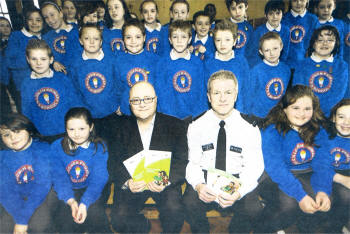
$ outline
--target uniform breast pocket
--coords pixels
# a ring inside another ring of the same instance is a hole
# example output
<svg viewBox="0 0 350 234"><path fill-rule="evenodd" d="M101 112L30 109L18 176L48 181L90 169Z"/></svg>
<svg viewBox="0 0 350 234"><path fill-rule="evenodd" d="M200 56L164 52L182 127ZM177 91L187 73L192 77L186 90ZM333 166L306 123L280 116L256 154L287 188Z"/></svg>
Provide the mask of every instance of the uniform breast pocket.
<svg viewBox="0 0 350 234"><path fill-rule="evenodd" d="M226 166L229 171L234 174L239 174L244 166L244 164L242 152L242 148L238 146L232 146L231 144L227 159L228 161Z"/></svg>
<svg viewBox="0 0 350 234"><path fill-rule="evenodd" d="M211 144L202 145L202 155L200 164L202 168L203 169L207 170L209 168L213 167L213 164L215 167L215 152L213 143L209 143Z"/></svg>

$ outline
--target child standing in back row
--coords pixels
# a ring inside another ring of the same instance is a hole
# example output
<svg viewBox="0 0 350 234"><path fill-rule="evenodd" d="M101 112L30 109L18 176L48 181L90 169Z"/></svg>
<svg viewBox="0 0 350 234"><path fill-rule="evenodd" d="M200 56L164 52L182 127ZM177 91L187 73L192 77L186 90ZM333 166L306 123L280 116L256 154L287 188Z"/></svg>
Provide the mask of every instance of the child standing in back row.
<svg viewBox="0 0 350 234"><path fill-rule="evenodd" d="M236 53L241 55L246 56L246 49L248 44L251 39L253 31L253 27L252 26L247 20L247 16L246 12L248 8L248 0L225 0L227 8L231 16L230 20L234 23L236 23L238 27L237 32L237 41L235 47L235 51Z"/></svg>

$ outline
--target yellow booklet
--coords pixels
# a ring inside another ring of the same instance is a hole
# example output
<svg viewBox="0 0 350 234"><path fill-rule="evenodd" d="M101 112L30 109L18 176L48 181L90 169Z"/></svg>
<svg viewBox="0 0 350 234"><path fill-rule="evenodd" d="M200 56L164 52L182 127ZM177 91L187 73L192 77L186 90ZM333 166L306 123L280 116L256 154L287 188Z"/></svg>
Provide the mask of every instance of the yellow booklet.
<svg viewBox="0 0 350 234"><path fill-rule="evenodd" d="M169 180L171 159L171 152L166 151L144 150L140 152L129 158L123 162L124 165L127 169L131 177L136 181L145 181L146 183L154 181L159 185L163 185L165 186L169 184Z"/></svg>

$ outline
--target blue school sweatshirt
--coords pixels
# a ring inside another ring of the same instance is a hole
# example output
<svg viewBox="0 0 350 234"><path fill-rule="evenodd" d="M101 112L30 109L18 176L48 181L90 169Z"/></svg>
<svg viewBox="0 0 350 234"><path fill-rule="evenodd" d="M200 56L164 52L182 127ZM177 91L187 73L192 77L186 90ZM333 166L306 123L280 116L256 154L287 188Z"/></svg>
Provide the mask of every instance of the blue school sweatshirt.
<svg viewBox="0 0 350 234"><path fill-rule="evenodd" d="M151 31L146 28L146 32L145 49L150 52L154 53L158 55L162 55L164 52L165 43L169 43L168 40L167 36L168 34L167 28L165 28L161 26L160 29L160 30L155 29L152 31Z"/></svg>
<svg viewBox="0 0 350 234"><path fill-rule="evenodd" d="M238 28L237 33L238 38L235 46L235 52L237 55L241 55L246 56L247 48L250 44L250 41L252 37L254 29L253 28L251 24L247 21L242 21L244 22L237 23ZM231 20L233 23L232 19Z"/></svg>
<svg viewBox="0 0 350 234"><path fill-rule="evenodd" d="M320 62L315 62L312 58L307 58L300 62L298 66L296 67L293 79L293 85L300 84L304 85L309 86L318 97L320 101L320 105L322 110L326 116L329 116L331 108L342 99L345 98L346 91L350 88L349 84L348 69L348 64L338 57L334 57L333 62L329 62L324 60Z"/></svg>
<svg viewBox="0 0 350 234"><path fill-rule="evenodd" d="M276 105L285 93L290 79L291 72L289 66L283 62L279 62L278 65L274 66L270 65L263 61L262 61L253 68L250 72L250 91L247 95L243 95L246 100L250 104L247 111L249 114L253 114L261 118L265 118L271 108Z"/></svg>
<svg viewBox="0 0 350 234"><path fill-rule="evenodd" d="M205 85L206 85L211 75L216 72L220 70L227 70L232 72L236 76L238 83L238 95L237 100L235 104L235 108L240 112L245 113L248 106L247 100L245 100L245 93L249 92L251 85L247 82L249 82L249 67L247 62L244 56L240 54L237 55L235 50L234 52L236 56L228 61L222 61L215 58L215 54L207 58L204 62Z"/></svg>
<svg viewBox="0 0 350 234"><path fill-rule="evenodd" d="M252 38L246 50L246 57L250 67L252 68L260 62L262 61L259 54L259 41L262 36L266 33L270 31L267 27L265 23L256 28L252 35ZM280 31L275 30L275 29L271 31L278 33L280 36L282 40L283 44L283 49L280 56L280 60L284 62L287 62L287 60L289 52L289 45L290 43L289 38L290 34L289 30L287 26L283 24L279 24L281 25L281 27Z"/></svg>
<svg viewBox="0 0 350 234"><path fill-rule="evenodd" d="M327 147L327 134L323 129L318 133L315 139L315 144L319 145L319 147L313 146L306 146L303 141L299 136L298 132L294 130L289 130L284 137L275 129L275 125L271 125L261 131L262 137L262 148L265 166L265 170L274 182L277 183L280 189L289 196L294 198L299 202L307 194L303 188L300 182L292 173L292 171L299 171L308 169L312 169L313 173L311 179L311 184L315 193L322 191L329 195L331 194L332 188L332 181L330 178L329 173L331 173L327 164L326 151Z"/></svg>
<svg viewBox="0 0 350 234"><path fill-rule="evenodd" d="M306 11L305 15L303 17L299 16L294 17L290 11L284 15L282 19L282 24L288 26L290 34L289 39L290 43L289 48L289 54L287 63L292 67L290 68L295 68L297 62L303 60L307 51L309 44L310 39L313 32L316 27L317 21L317 17L313 14Z"/></svg>
<svg viewBox="0 0 350 234"><path fill-rule="evenodd" d="M190 116L195 117L208 109L206 94L205 82L203 70L203 63L198 57L191 55L189 60L182 58L174 60L172 60L170 55L162 58L157 65L156 82L155 86L158 99L158 111L182 119Z"/></svg>
<svg viewBox="0 0 350 234"><path fill-rule="evenodd" d="M56 73L54 72L53 78L43 78L37 79L25 78L29 80L22 84L20 91L21 95L22 113L28 117L35 125L41 134L46 136L59 134L65 132L64 117L66 113L70 108L75 107L83 106L83 102L81 101L81 97L78 93L71 79L70 79L62 73Z"/></svg>
<svg viewBox="0 0 350 234"><path fill-rule="evenodd" d="M8 69L10 69L11 75L17 89L19 90L21 86L22 81L25 75L30 69L26 59L26 47L30 39L37 39L38 37L32 35L24 29L20 31L15 31L11 33L7 47L5 51L5 56L7 61L6 61Z"/></svg>
<svg viewBox="0 0 350 234"><path fill-rule="evenodd" d="M200 40L195 41L196 35L195 33L192 37L192 42L193 50L192 54L198 57L202 60L204 60L209 56L210 56L214 54L216 50L214 42L213 37L208 34L208 37L206 42L204 43ZM204 46L206 49L205 53L200 53L198 50L198 49L200 45Z"/></svg>
<svg viewBox="0 0 350 234"><path fill-rule="evenodd" d="M125 48L122 35L122 30L120 29L109 29L106 27L104 27L103 34L103 43L105 44L106 48L108 47L112 52L117 54L120 52L124 52L125 50Z"/></svg>
<svg viewBox="0 0 350 234"><path fill-rule="evenodd" d="M349 22L344 23L345 32L344 35L345 33L344 44L344 59L349 65L350 61L350 20L347 21Z"/></svg>
<svg viewBox="0 0 350 234"><path fill-rule="evenodd" d="M139 54L122 53L118 54L118 56L114 66L116 67L117 73L117 85L120 89L121 97L121 102L120 107L123 114L129 115L131 114L129 106L129 90L136 82L141 81L147 81L154 85L155 75L156 63L159 59L157 55L144 50Z"/></svg>
<svg viewBox="0 0 350 234"><path fill-rule="evenodd" d="M80 203L85 204L87 208L97 200L101 195L103 189L108 180L107 162L108 156L107 151L103 153L103 148L101 144L98 145L96 152L94 144L90 143L87 149L80 146L78 147L73 156L68 155L63 151L61 143L63 137L54 142L51 146L51 152L55 152L51 156L52 170L55 175L53 178L53 185L59 199L67 202L67 200L74 197L74 193L73 189L78 189L87 188L81 198Z"/></svg>
<svg viewBox="0 0 350 234"><path fill-rule="evenodd" d="M0 202L1 204L13 218L16 224L28 225L29 220L35 211L44 201L51 188L51 176L50 163L48 155L49 146L45 143L33 140L30 146L26 149L22 151L5 150L0 151L1 167L1 181Z"/></svg>
<svg viewBox="0 0 350 234"><path fill-rule="evenodd" d="M50 47L52 51L54 56L54 60L57 61L66 66L69 65L67 62L76 52L75 48L79 48L80 44L79 43L79 33L77 29L73 27L70 31L62 30L51 30L45 34L44 34L42 38L47 42Z"/></svg>
<svg viewBox="0 0 350 234"><path fill-rule="evenodd" d="M103 60L91 59L84 60L81 54L75 61L72 67L72 78L77 89L80 93L86 105L94 118L102 118L116 111L120 105L120 90L117 84L117 76L115 66L116 59L112 55L104 54Z"/></svg>
<svg viewBox="0 0 350 234"><path fill-rule="evenodd" d="M330 140L329 141L329 147L328 152L329 152L328 156L329 162L332 166L334 170L350 170L350 139L338 136L337 135L334 139ZM333 177L335 173L336 172L332 173L332 179Z"/></svg>

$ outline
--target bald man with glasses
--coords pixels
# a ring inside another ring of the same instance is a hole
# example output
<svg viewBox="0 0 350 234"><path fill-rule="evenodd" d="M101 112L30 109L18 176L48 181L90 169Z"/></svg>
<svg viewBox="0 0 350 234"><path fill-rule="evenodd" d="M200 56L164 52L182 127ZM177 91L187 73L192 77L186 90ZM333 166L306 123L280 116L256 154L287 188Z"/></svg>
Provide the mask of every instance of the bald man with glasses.
<svg viewBox="0 0 350 234"><path fill-rule="evenodd" d="M109 154L108 168L111 182L115 183L115 197L111 215L113 228L118 232L137 233L148 233L150 227L148 221L143 215L138 213L144 208L145 201L150 197L154 199L159 212L159 218L161 222L164 233L179 233L182 227L184 220L184 212L182 204L181 186L184 182L185 170L187 162L187 155L188 151L186 134L187 126L184 122L174 117L163 114L156 111L157 105L157 97L153 86L147 82L143 81L135 84L131 89L129 95L129 103L132 115L118 118L118 125L116 132L110 133L107 142ZM166 151L171 152L171 162L169 179L170 185L158 185L154 182L136 181L132 179L123 163L127 159L143 150L149 150ZM107 126L112 130L114 126Z"/></svg>

